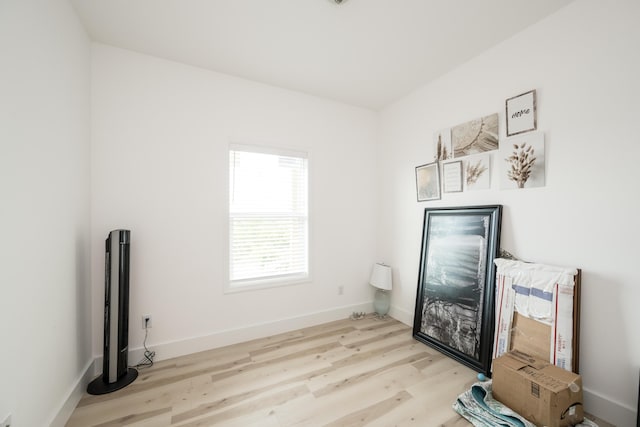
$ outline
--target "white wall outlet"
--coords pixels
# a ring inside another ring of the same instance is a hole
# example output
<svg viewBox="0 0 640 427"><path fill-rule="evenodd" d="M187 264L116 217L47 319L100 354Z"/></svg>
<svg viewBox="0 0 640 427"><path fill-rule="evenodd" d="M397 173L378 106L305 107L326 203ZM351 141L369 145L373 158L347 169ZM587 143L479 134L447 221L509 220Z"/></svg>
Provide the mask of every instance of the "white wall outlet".
<svg viewBox="0 0 640 427"><path fill-rule="evenodd" d="M11 427L12 423L11 414L8 414L5 418L0 424L0 427Z"/></svg>
<svg viewBox="0 0 640 427"><path fill-rule="evenodd" d="M152 319L151 315L143 315L142 318L142 329L152 328Z"/></svg>
<svg viewBox="0 0 640 427"><path fill-rule="evenodd" d="M343 295L344 293L344 287L345 286L341 285L339 286L338 287L338 295Z"/></svg>

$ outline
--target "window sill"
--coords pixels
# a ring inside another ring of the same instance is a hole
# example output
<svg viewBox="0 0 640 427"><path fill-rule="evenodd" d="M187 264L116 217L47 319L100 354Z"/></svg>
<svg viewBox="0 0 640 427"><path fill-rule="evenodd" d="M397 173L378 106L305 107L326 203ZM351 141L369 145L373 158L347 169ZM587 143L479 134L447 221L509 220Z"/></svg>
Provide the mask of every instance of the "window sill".
<svg viewBox="0 0 640 427"><path fill-rule="evenodd" d="M308 275L299 275L297 276L291 276L262 279L258 279L240 280L232 282L228 282L224 290L224 294L230 294L257 290L261 290L280 287L300 285L311 282L311 277Z"/></svg>

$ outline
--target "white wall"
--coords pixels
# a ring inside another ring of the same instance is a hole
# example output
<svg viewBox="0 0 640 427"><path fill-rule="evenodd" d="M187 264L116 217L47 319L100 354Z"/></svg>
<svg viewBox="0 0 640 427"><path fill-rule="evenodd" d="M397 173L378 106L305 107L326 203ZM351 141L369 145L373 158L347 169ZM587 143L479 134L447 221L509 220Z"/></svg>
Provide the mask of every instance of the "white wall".
<svg viewBox="0 0 640 427"><path fill-rule="evenodd" d="M0 420L12 412L14 426L43 426L59 423L59 415L69 410L65 403L78 401L72 397L91 359L89 252L90 248L89 97L90 43L67 1L2 0L0 6L0 217L3 228L0 249Z"/></svg>
<svg viewBox="0 0 640 427"><path fill-rule="evenodd" d="M393 314L412 323L417 278L424 207L487 204L504 204L501 246L524 260L583 268L580 369L584 379L586 410L623 426L634 425L640 361L640 339L637 328L640 323L640 275L638 271L640 231L637 220L640 202L636 172L640 149L637 127L640 114L640 27L636 24L640 13L640 3L636 1L601 2L596 0L578 0L555 14L410 95L382 112L380 158L384 160L379 180L381 217L378 255L396 267L393 297ZM433 160L432 134L437 130L494 112L500 112L500 133L504 139L504 99L535 88L538 95L538 129L544 131L546 139L546 187L537 189L500 191L498 176L504 160L493 154L492 190L445 195L439 202L416 203L414 167Z"/></svg>
<svg viewBox="0 0 640 427"><path fill-rule="evenodd" d="M623 426L633 424L640 350L637 334L640 275L634 267L640 231L634 221L640 202L632 171L640 150L634 126L637 114L640 30L634 26L640 5L630 0L606 4L592 0L580 0L381 112L381 136L376 165L377 115L364 110L100 45L93 46L92 155L89 151L89 43L66 1L4 0L0 5L0 179L4 244L0 246L2 294L0 301L0 419L12 412L15 426L44 425L62 420L90 360L101 353L103 242L109 230L123 226L133 230L132 267L131 348L141 346L140 315L152 314L154 324L149 341L166 357L340 316L369 303L372 295L366 283L372 260L383 260L394 266L393 314L410 324L415 296L423 207L502 203L504 207L502 246L524 259L583 268L581 371L585 380L587 410ZM313 282L304 285L225 295L227 146L230 141L304 148L311 152ZM432 160L432 132L498 110L504 128L503 99L532 88L538 89L539 128L546 133L547 187L521 191L499 191L497 181L501 160L494 155L493 190L451 195L431 204L415 203L415 166ZM92 185L90 244L89 181ZM91 249L91 295L87 266ZM345 296L336 294L339 285L345 286Z"/></svg>
<svg viewBox="0 0 640 427"><path fill-rule="evenodd" d="M375 254L375 162L376 114L370 111L345 105L103 45L93 45L92 120L92 258L94 354L101 355L104 254L104 240L111 229L124 228L132 229L131 268L130 348L137 349L142 343L141 315L151 314L153 323L149 340L161 359L347 315L371 302L372 296L367 280ZM223 293L227 272L228 143L267 144L310 151L311 219L311 262L313 280L307 284L231 294ZM344 286L344 295L337 295L339 285Z"/></svg>

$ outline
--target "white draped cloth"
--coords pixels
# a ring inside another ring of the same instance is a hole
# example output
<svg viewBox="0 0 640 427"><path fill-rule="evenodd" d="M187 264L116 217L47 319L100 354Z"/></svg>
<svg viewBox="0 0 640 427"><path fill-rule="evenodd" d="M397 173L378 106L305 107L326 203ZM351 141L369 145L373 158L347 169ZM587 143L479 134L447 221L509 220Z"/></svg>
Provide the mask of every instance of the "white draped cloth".
<svg viewBox="0 0 640 427"><path fill-rule="evenodd" d="M494 359L508 351L514 311L521 315L551 326L550 363L571 371L573 330L573 302L575 279L578 269L559 267L499 258L494 261L497 267L496 282L496 324L494 342Z"/></svg>

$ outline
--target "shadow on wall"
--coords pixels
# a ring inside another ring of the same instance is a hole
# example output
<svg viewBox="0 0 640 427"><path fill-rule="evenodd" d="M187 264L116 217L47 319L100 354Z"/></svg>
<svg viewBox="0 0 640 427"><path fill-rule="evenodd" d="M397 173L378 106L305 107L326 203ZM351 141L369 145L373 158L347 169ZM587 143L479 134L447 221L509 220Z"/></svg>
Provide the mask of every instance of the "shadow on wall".
<svg viewBox="0 0 640 427"><path fill-rule="evenodd" d="M615 402L619 402L633 411L635 406L633 397L637 391L634 382L628 380L638 375L638 367L634 366L630 342L631 333L625 320L621 309L609 311L603 311L601 301L617 301L616 306L620 308L625 304L628 297L624 292L624 285L609 278L589 271L588 266L583 266L582 277L580 340L582 348L598 349L597 353L581 351L580 356L581 375L583 375L585 388L595 390ZM628 389L620 389L623 384L628 384Z"/></svg>
<svg viewBox="0 0 640 427"><path fill-rule="evenodd" d="M76 300L76 343L81 355L78 364L82 365L90 360L92 354L91 348L92 344L91 335L92 331L91 300L91 283L89 271L90 261L89 238L84 236L83 230L76 230L75 255L75 278Z"/></svg>

